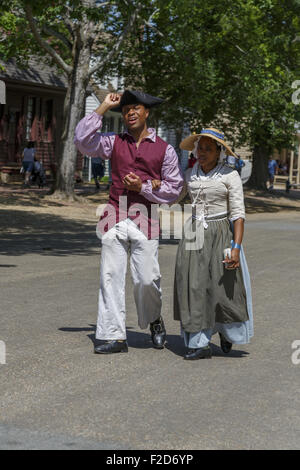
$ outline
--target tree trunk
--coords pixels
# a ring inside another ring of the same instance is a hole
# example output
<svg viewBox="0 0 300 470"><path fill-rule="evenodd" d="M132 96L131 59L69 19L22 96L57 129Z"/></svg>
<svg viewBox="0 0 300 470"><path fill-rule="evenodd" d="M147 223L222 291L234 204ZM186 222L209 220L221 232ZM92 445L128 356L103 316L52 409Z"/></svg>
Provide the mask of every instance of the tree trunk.
<svg viewBox="0 0 300 470"><path fill-rule="evenodd" d="M255 189L266 190L268 185L266 185L268 178L268 160L271 153L271 149L261 145L257 145L254 147L253 158L253 162L252 173L247 185L248 186Z"/></svg>
<svg viewBox="0 0 300 470"><path fill-rule="evenodd" d="M84 109L85 105L86 91L88 84L88 74L90 59L90 49L86 47L78 51L77 56L74 61L73 73L68 78L68 88L64 103L63 130L61 140L58 144L57 148L58 152L56 177L53 196L57 198L66 198L75 199L74 188L74 176L76 168L77 158L77 150L74 143L75 130L78 123L83 116Z"/></svg>

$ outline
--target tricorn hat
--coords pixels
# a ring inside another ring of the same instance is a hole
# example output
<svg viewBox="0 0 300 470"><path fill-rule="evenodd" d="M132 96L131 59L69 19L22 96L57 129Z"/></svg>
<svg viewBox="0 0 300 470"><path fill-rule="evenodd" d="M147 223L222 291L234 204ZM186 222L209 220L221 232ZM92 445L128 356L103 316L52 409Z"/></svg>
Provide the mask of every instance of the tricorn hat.
<svg viewBox="0 0 300 470"><path fill-rule="evenodd" d="M236 155L225 141L224 138L224 134L220 131L216 129L212 128L208 128L206 129L202 129L200 133L198 134L194 134L184 139L180 144L180 148L184 150L188 150L191 151L194 149L195 141L200 137L205 137L203 136L209 137L215 140L226 148L227 152L225 152L229 155L233 155L236 159L237 158L239 157Z"/></svg>
<svg viewBox="0 0 300 470"><path fill-rule="evenodd" d="M162 103L163 103L164 100L160 98L152 96L148 94L141 91L133 90L125 90L123 94L122 95L119 106L115 108L112 108L113 111L121 112L124 105L137 104L139 103L143 104L146 108L151 108Z"/></svg>

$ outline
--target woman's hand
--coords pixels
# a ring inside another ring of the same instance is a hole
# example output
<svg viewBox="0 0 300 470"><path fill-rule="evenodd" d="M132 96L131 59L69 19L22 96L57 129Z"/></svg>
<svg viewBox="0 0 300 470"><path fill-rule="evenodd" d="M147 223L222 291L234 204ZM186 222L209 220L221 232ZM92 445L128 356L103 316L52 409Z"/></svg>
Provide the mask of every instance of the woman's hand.
<svg viewBox="0 0 300 470"><path fill-rule="evenodd" d="M156 179L155 179L151 181L152 186L152 190L156 190L160 188L161 184L161 181Z"/></svg>
<svg viewBox="0 0 300 470"><path fill-rule="evenodd" d="M226 257L224 261L223 260L224 265L226 262L225 268L229 270L232 270L240 267L240 250L237 248L231 250L231 258Z"/></svg>

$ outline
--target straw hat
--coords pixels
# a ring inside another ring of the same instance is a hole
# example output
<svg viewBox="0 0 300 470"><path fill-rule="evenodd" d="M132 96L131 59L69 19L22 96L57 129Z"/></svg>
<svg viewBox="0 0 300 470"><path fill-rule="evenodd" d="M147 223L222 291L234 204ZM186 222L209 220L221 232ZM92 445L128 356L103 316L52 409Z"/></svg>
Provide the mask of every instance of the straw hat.
<svg viewBox="0 0 300 470"><path fill-rule="evenodd" d="M191 135L183 140L180 144L180 148L183 150L187 150L192 151L194 148L195 142L199 137L203 137L205 136L211 138L215 140L226 148L227 152L226 151L227 155L232 155L236 158L238 158L238 156L233 152L229 146L224 140L224 134L220 131L216 129L212 128L208 128L206 129L202 129L200 133Z"/></svg>

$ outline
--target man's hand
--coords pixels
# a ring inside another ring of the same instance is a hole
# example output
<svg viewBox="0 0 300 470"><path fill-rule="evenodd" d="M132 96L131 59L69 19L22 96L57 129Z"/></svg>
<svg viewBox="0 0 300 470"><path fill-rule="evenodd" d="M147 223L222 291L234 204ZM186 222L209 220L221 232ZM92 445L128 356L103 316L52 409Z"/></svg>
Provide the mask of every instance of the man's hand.
<svg viewBox="0 0 300 470"><path fill-rule="evenodd" d="M151 181L152 186L152 190L156 190L160 188L161 184L161 181L156 179L155 179Z"/></svg>
<svg viewBox="0 0 300 470"><path fill-rule="evenodd" d="M139 176L135 175L135 174L131 172L123 178L123 183L126 189L129 190L133 191L140 192L142 188L142 181Z"/></svg>
<svg viewBox="0 0 300 470"><path fill-rule="evenodd" d="M102 115L107 111L113 108L118 106L120 103L121 97L122 95L115 93L111 93L107 95L101 105L97 108L95 112L100 115Z"/></svg>

